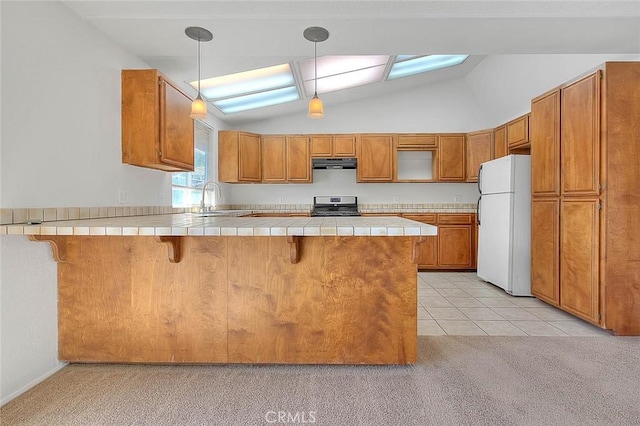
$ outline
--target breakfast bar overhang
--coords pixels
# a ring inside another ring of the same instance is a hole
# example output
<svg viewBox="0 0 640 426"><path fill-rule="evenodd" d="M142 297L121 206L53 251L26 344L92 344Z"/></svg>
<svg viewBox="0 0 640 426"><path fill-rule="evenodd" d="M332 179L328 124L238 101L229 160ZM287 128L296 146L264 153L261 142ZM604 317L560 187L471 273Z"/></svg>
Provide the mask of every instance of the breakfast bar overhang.
<svg viewBox="0 0 640 426"><path fill-rule="evenodd" d="M417 258L421 242L437 233L436 227L400 218L297 218L201 217L185 214L138 218L117 218L54 223L21 227L32 240L50 242L58 265L58 324L60 360L72 362L135 363L262 363L313 364L409 364L416 361L417 320Z"/></svg>

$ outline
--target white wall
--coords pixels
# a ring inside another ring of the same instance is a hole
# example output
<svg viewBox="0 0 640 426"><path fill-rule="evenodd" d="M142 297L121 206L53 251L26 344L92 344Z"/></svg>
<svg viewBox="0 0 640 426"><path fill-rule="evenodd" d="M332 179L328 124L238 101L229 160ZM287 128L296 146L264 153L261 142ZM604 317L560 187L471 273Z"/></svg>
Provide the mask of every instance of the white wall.
<svg viewBox="0 0 640 426"><path fill-rule="evenodd" d="M382 99L371 99L340 105L325 105L325 117L320 120L311 120L304 114L294 115L242 125L240 129L260 133L298 133L419 132L465 132L486 128L488 121L486 113L480 106L474 94L463 79L456 79L414 90L400 92ZM313 184L277 185L254 185L240 184L224 186L225 202L235 204L268 204L279 203L282 196L285 203L311 204L313 195L358 195L360 203L393 203L396 196L400 203L454 203L454 195L462 195L464 204L475 202L478 195L475 184L452 184L434 183L390 184L356 183L355 170L333 171L314 170Z"/></svg>
<svg viewBox="0 0 640 426"><path fill-rule="evenodd" d="M225 203L238 204L311 204L313 195L357 195L359 204L390 204L398 202L403 204L410 203L455 203L455 195L462 195L462 203L475 203L479 195L476 184L466 183L356 183L356 170L313 170L313 184L242 184L224 185Z"/></svg>
<svg viewBox="0 0 640 426"><path fill-rule="evenodd" d="M532 99L608 61L640 60L637 54L630 55L612 54L585 55L587 54L547 55L539 54L535 55L500 55L488 56L467 75L466 81L479 102L479 106L489 115L489 127L494 127L529 112Z"/></svg>
<svg viewBox="0 0 640 426"><path fill-rule="evenodd" d="M0 296L0 387L1 393L0 402L4 403L28 389L65 365L57 360L57 269L55 261L53 261L49 244L31 242L24 236L5 236L0 237L0 251L2 258Z"/></svg>
<svg viewBox="0 0 640 426"><path fill-rule="evenodd" d="M83 21L59 1L31 2L0 1L2 46L1 87L0 206L4 208L74 206L116 206L118 189L129 190L129 205L169 205L171 193L170 174L121 164L120 119L120 71L124 68L149 68L145 63L108 39L94 27ZM0 401L4 403L32 383L56 370L60 365L57 360L56 270L47 244L28 242L24 238L0 236L0 304L3 336L0 340ZM218 120L210 119L216 128L220 128Z"/></svg>

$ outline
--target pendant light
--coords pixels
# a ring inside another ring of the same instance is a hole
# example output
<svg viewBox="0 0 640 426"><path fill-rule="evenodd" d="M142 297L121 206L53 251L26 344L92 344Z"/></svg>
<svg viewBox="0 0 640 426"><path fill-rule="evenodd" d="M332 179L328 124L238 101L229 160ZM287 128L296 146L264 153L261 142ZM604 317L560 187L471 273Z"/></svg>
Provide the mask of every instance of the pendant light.
<svg viewBox="0 0 640 426"><path fill-rule="evenodd" d="M197 61L198 71L198 94L196 99L192 103L190 118L195 119L203 119L207 117L207 109L206 104L201 95L200 88L201 79L200 74L201 70L200 61L201 57L200 52L200 42L206 42L211 41L213 37L211 32L201 27L189 27L185 29L185 34L190 38L198 41Z"/></svg>
<svg viewBox="0 0 640 426"><path fill-rule="evenodd" d="M320 118L324 117L323 101L318 97L317 90L317 43L322 42L328 39L329 33L325 28L319 27L309 27L304 30L303 35L306 39L314 43L314 95L309 102L308 117L313 118Z"/></svg>

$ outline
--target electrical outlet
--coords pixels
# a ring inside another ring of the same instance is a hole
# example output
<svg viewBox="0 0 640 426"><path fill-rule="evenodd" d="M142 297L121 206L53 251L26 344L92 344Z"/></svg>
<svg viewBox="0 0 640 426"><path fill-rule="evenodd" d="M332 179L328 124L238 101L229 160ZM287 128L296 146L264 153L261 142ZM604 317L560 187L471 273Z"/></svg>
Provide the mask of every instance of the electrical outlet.
<svg viewBox="0 0 640 426"><path fill-rule="evenodd" d="M282 203L284 203L284 196L280 196L279 198L279 202Z"/></svg>
<svg viewBox="0 0 640 426"><path fill-rule="evenodd" d="M454 202L459 203L460 203L464 200L463 199L462 195L455 195L454 198Z"/></svg>
<svg viewBox="0 0 640 426"><path fill-rule="evenodd" d="M399 196L395 196L394 195L393 200L394 203L398 203L399 201Z"/></svg>
<svg viewBox="0 0 640 426"><path fill-rule="evenodd" d="M128 191L123 190L119 190L118 193L118 203L121 204L125 204L129 203L129 195Z"/></svg>
<svg viewBox="0 0 640 426"><path fill-rule="evenodd" d="M158 200L161 204L162 203L166 200L165 199L164 195L162 191L161 191L159 192L158 193Z"/></svg>

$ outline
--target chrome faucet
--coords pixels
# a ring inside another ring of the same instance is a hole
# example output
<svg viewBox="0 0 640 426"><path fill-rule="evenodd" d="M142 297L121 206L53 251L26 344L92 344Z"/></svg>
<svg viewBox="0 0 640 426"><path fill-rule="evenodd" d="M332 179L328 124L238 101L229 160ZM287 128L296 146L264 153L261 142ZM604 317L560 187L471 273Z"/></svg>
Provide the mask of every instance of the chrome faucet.
<svg viewBox="0 0 640 426"><path fill-rule="evenodd" d="M222 197L222 192L219 186L216 182L212 181L208 181L203 185L202 190L202 196L200 206L200 212L203 213L211 210L211 207L205 210L205 197L207 188L209 185L213 185L217 191L217 195L218 193L221 199ZM215 192L214 190L214 201L215 199Z"/></svg>

